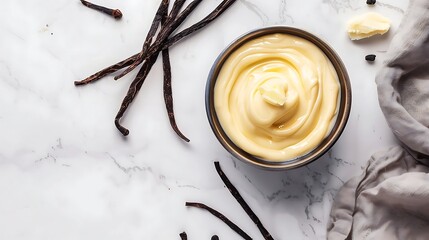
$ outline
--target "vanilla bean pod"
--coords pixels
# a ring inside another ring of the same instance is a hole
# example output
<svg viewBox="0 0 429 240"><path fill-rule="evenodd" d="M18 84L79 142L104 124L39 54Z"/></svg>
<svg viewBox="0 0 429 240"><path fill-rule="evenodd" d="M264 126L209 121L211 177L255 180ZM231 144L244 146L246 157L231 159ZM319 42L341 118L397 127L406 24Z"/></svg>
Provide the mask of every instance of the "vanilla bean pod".
<svg viewBox="0 0 429 240"><path fill-rule="evenodd" d="M94 4L84 0L81 0L81 3L85 6L92 9L99 11L115 18L115 19L119 19L122 18L122 12L118 9L112 9L108 8L98 5Z"/></svg>
<svg viewBox="0 0 429 240"><path fill-rule="evenodd" d="M125 136L129 135L129 130L122 126L119 122L122 117L132 101L133 101L145 80L150 70L156 61L158 54L154 54L144 63L133 82L132 82L126 95L122 102L119 110L116 116L114 121L115 125L120 132Z"/></svg>
<svg viewBox="0 0 429 240"><path fill-rule="evenodd" d="M170 47L179 41L209 24L219 16L233 4L237 0L224 0L221 4L205 18L199 22L189 27L178 33L166 41L165 46L164 44L163 49ZM135 62L141 56L141 52L140 52L118 63L108 67L98 72L83 80L79 81L75 81L75 85L83 85L100 79L125 67L129 66Z"/></svg>
<svg viewBox="0 0 429 240"><path fill-rule="evenodd" d="M214 209L202 203L192 202L187 202L186 201L185 206L192 207L200 208L206 210L226 224L234 231L240 235L242 237L247 240L252 240L252 238L239 227L225 216L221 213Z"/></svg>
<svg viewBox="0 0 429 240"><path fill-rule="evenodd" d="M163 18L167 13L168 12L169 0L162 0L153 20L150 28L145 40L142 48L142 52L146 52L147 48L148 49L152 42L153 37L154 37L161 22Z"/></svg>
<svg viewBox="0 0 429 240"><path fill-rule="evenodd" d="M136 77L131 84L129 90L127 94L123 100L120 108L115 118L115 125L121 133L125 136L129 135L129 130L124 127L120 124L120 121L131 102L132 102L139 91L149 72L151 68L155 62L162 48L161 44L164 42L159 38L165 37L159 34L169 34L183 22L186 18L197 6L203 0L195 0L189 4L168 27L173 29L167 29L167 27L159 33L157 38L148 51L149 60L146 60Z"/></svg>
<svg viewBox="0 0 429 240"><path fill-rule="evenodd" d="M181 31L169 39L166 40L165 44L162 45L162 49L165 49L173 45L184 38L193 33L203 28L209 24L213 21L229 8L232 4L236 2L236 0L223 0L212 12L200 21ZM139 64L145 60L143 59L151 54L142 55L145 54L141 52L138 56L136 61L127 69L121 74L115 77L116 80L120 78L131 71ZM168 37L175 29L165 36Z"/></svg>
<svg viewBox="0 0 429 240"><path fill-rule="evenodd" d="M167 17L165 25L161 27L161 29L157 37L151 47L153 50L153 47L162 44L169 36L186 18L196 7L202 0L196 0L190 3L186 9L178 16L179 12L181 8L184 4L186 0L176 0L173 5L172 9L168 17ZM121 73L113 79L117 80L123 77L148 58L151 54L148 53L148 51L141 51L136 58L135 62Z"/></svg>
<svg viewBox="0 0 429 240"><path fill-rule="evenodd" d="M96 73L82 80L74 82L75 86L85 85L89 83L91 83L100 79L123 68L128 66L132 64L135 60L138 54L136 54L122 61L103 69Z"/></svg>
<svg viewBox="0 0 429 240"><path fill-rule="evenodd" d="M129 130L121 126L119 122L141 88L150 70L154 64L160 52L165 49L164 44L171 46L182 39L210 23L231 5L237 0L224 0L215 10L202 20L181 32L173 36L171 40L169 37L176 29L197 6L203 0L195 0L192 2L179 14L180 4L183 5L184 0L176 0L175 5L177 10L171 12L169 16L175 16L170 18L167 18L165 27L162 26L153 44L150 44L156 32L159 24L155 22L156 16L141 51L138 53L128 58L99 71L83 80L73 82L76 86L88 84L98 80L123 68L133 65L138 65L143 62L144 62L136 77L131 84L127 93L115 118L115 124L119 131L125 136L129 134ZM171 89L171 81L169 85L165 79L165 83L164 91L168 94L164 97L168 96L169 88ZM172 123L170 113L169 115L170 123ZM176 133L180 132L173 127ZM115 77L116 79L121 76L121 74ZM166 99L166 104L170 100ZM186 141L186 138L181 137ZM165 2L163 1L161 5Z"/></svg>
<svg viewBox="0 0 429 240"><path fill-rule="evenodd" d="M233 184L230 181L221 168L219 162L215 162L214 164L217 172L220 177L230 192L237 201L252 220L255 223L265 239L268 240L273 240L273 238L271 235L265 228L257 216L250 207L245 201L240 194Z"/></svg>
<svg viewBox="0 0 429 240"><path fill-rule="evenodd" d="M175 118L173 104L172 88L171 83L172 78L171 71L171 67L169 55L169 50L165 48L162 52L164 75L163 90L164 100L166 107L170 124L172 128L178 136L184 140L184 141L188 142L190 141L180 130L177 125Z"/></svg>
<svg viewBox="0 0 429 240"><path fill-rule="evenodd" d="M208 15L205 18L198 22L185 29L174 35L170 38L167 41L164 45L163 48L168 48L189 35L194 33L202 28L203 28L209 24L222 14L225 11L234 3L237 1L235 0L224 0Z"/></svg>
<svg viewBox="0 0 429 240"><path fill-rule="evenodd" d="M164 75L163 88L163 92L164 100L170 124L172 128L179 137L185 141L188 142L190 141L180 130L178 127L175 119L173 103L172 87L171 82L172 82L171 65L168 47L167 49L162 50L163 69ZM165 14L161 20L161 23L164 25L166 21L167 15Z"/></svg>
<svg viewBox="0 0 429 240"><path fill-rule="evenodd" d="M138 56L138 54L136 54L120 62L106 68L90 76L83 80L74 82L75 86L87 84L98 80L107 75L115 72L119 70L132 64ZM158 8L143 46L143 50L146 51L148 47L149 47L156 32L160 23L162 17L168 10L169 0L163 0Z"/></svg>
<svg viewBox="0 0 429 240"><path fill-rule="evenodd" d="M183 232L178 235L181 237L181 240L187 240L187 236L186 232Z"/></svg>
<svg viewBox="0 0 429 240"><path fill-rule="evenodd" d="M178 14L179 14L180 10L183 6L186 1L187 0L176 0L174 3L171 11L169 15L168 12L168 2L166 11L159 15L159 20L161 23L161 30L171 23L176 19ZM146 47L144 46L141 51L136 58L136 59L140 58L144 59L145 56L142 55L145 54L149 46L151 45L149 43ZM132 67L131 65L130 68Z"/></svg>
<svg viewBox="0 0 429 240"><path fill-rule="evenodd" d="M237 0L223 0L212 12L203 19L195 24L189 27L178 33L171 38L166 40L166 43L162 47L162 49L166 49L179 41L185 37L203 28L209 24L218 17L232 5ZM114 78L118 79L125 75L134 69L138 65L143 62L146 57L150 55L150 53L145 55L141 52L139 55L137 60L127 69L119 75ZM170 29L173 30L169 32L164 36L168 37L177 27ZM157 40L165 41L165 38L157 38ZM180 22L178 25L182 24Z"/></svg>

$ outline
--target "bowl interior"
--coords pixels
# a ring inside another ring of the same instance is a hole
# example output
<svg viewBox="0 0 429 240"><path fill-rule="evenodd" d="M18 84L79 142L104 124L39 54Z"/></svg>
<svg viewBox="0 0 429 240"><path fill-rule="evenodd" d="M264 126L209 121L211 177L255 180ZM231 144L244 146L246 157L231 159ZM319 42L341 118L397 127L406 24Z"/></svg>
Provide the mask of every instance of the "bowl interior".
<svg viewBox="0 0 429 240"><path fill-rule="evenodd" d="M351 87L349 78L345 67L341 60L332 48L319 38L303 30L295 28L282 26L276 26L255 30L240 37L227 47L219 56L214 63L209 75L206 87L206 110L209 122L215 135L222 145L227 150L235 157L245 162L267 169L292 169L309 163L317 159L330 149L340 136L345 126L349 116L351 105ZM268 161L249 154L234 144L229 138L223 130L215 112L214 101L214 87L216 83L217 77L224 63L231 53L250 40L266 35L276 33L283 33L298 36L311 42L322 50L332 63L337 73L340 85L340 99L337 119L329 135L313 150L307 154L291 160L279 161Z"/></svg>

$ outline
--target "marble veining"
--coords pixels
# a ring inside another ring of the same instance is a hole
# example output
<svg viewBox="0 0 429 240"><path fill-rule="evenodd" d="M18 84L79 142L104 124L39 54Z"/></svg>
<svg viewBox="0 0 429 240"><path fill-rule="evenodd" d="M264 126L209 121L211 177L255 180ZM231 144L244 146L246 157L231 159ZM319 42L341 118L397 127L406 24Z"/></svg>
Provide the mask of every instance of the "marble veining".
<svg viewBox="0 0 429 240"><path fill-rule="evenodd" d="M294 22L294 21L291 15L287 13L288 9L288 5L286 0L281 0L279 10L279 16L280 20L278 24L282 24L289 23L293 24Z"/></svg>
<svg viewBox="0 0 429 240"><path fill-rule="evenodd" d="M403 14L405 13L405 10L399 7L388 3L383 3L385 2L378 1L378 4L376 5L383 7L391 9L400 13Z"/></svg>
<svg viewBox="0 0 429 240"><path fill-rule="evenodd" d="M358 1L352 0L324 0L322 1L326 4L328 4L338 12L340 11L349 10L356 10L360 7L357 6L360 5Z"/></svg>
<svg viewBox="0 0 429 240"><path fill-rule="evenodd" d="M396 142L378 106L374 78L385 56L390 41L402 18L408 1L383 0L371 7L361 0L310 0L305 2L292 0L239 0L222 17L206 28L171 48L174 103L178 126L192 140L189 144L182 142L170 129L162 98L162 66L159 59L123 121L132 133L125 139L114 128L113 118L135 72L117 82L110 76L88 86L76 88L73 82L139 51L160 0L140 1L100 0L96 2L121 9L125 16L120 22L83 7L78 0L15 1L3 0L0 21L0 190L0 239L16 240L39 239L123 240L146 239L179 239L179 232L187 231L189 239L209 239L215 233L222 239L238 239L237 234L206 212L184 207L185 201L200 201L224 213L255 239L262 239L260 233L221 182L213 166L213 161L219 161L223 169L275 239L325 239L330 208L337 191L351 177L360 173L371 154ZM204 92L207 75L215 58L233 40L252 29L272 25L285 25L297 27L311 32L329 43L343 60L351 79L353 94L352 111L345 131L333 148L317 161L298 169L284 172L270 172L247 165L229 155L216 140L207 122L204 103ZM367 11L381 12L392 20L392 30L386 36L355 42L349 40L345 31L345 22L352 16ZM188 25L202 18L221 1L205 0L184 24ZM369 53L377 54L376 63L368 64L363 58Z"/></svg>
<svg viewBox="0 0 429 240"><path fill-rule="evenodd" d="M254 4L250 1L246 0L240 0L241 3L257 16L261 21L264 26L268 24L269 20L269 18L258 6Z"/></svg>

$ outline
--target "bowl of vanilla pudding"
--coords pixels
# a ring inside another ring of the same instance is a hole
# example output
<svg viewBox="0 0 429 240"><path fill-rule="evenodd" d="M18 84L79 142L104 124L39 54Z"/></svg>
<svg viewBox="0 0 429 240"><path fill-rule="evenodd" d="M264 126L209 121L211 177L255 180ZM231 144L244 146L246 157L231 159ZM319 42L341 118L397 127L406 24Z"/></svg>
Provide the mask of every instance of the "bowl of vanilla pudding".
<svg viewBox="0 0 429 240"><path fill-rule="evenodd" d="M332 147L344 130L350 113L351 103L351 87L346 69L340 58L329 45L311 33L296 28L281 26L275 26L251 31L231 43L219 56L214 63L209 75L206 87L206 110L209 122L216 137L225 149L238 159L257 166L269 169L293 169L309 163L317 159Z"/></svg>

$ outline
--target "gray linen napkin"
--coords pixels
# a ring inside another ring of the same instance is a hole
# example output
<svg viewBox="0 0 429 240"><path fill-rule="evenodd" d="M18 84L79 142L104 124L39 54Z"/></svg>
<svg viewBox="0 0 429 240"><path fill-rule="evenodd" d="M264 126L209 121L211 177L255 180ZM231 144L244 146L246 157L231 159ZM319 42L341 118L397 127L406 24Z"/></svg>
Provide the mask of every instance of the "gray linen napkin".
<svg viewBox="0 0 429 240"><path fill-rule="evenodd" d="M332 208L328 225L327 238L332 240L347 239L366 239L411 240L429 239L429 173L429 118L429 0L410 0L410 4L397 33L392 40L388 53L388 59L378 74L376 78L380 106L392 131L403 144L373 155L362 175L352 179L343 186L337 195Z"/></svg>

